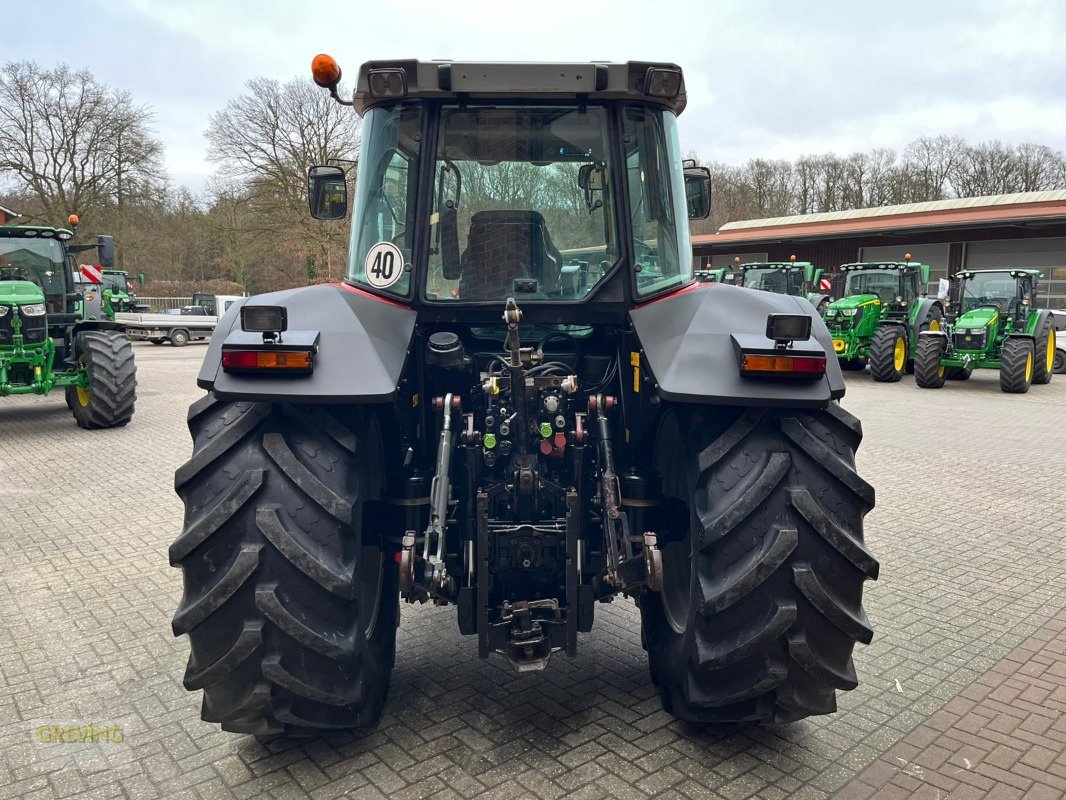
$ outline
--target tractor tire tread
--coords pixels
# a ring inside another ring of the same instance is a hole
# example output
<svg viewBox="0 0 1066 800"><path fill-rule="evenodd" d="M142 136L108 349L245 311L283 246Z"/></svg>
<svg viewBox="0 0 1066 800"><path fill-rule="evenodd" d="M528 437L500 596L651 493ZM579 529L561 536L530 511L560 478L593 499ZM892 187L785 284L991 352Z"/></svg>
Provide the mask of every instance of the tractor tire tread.
<svg viewBox="0 0 1066 800"><path fill-rule="evenodd" d="M263 735L277 733L308 735L320 730L357 728L374 723L380 717L395 656L395 638L399 607L395 565L375 543L359 542L366 488L380 468L381 447L370 447L366 421L373 412L355 413L297 406L218 401L208 395L192 405L188 417L194 443L194 456L177 471L175 485L186 506L185 528L170 547L171 561L183 572L184 594L172 624L175 634L190 636L190 654L184 682L187 689L203 691L202 718L229 731ZM379 568L381 594L375 603L361 590Z"/></svg>
<svg viewBox="0 0 1066 800"><path fill-rule="evenodd" d="M999 375L1001 390L1006 393L1027 393L1032 383L1032 373L1026 378L1026 366L1029 356L1033 354L1033 346L1030 340L1022 338L1008 338L1003 344L1001 354L1001 363Z"/></svg>
<svg viewBox="0 0 1066 800"><path fill-rule="evenodd" d="M947 367L942 373L940 362L944 352L944 340L940 337L926 336L919 338L916 350L915 361L915 381L917 386L921 388L940 388L944 386L947 373Z"/></svg>
<svg viewBox="0 0 1066 800"><path fill-rule="evenodd" d="M874 380L880 382L898 382L905 373L905 369L896 370L894 360L895 341L902 335L906 343L906 333L902 327L894 324L886 325L882 324L875 331L871 341L869 352L869 367Z"/></svg>
<svg viewBox="0 0 1066 800"><path fill-rule="evenodd" d="M82 406L73 387L67 390L69 405L79 427L86 429L104 429L124 426L131 420L135 409L137 380L133 348L128 338L120 332L107 330L88 330L77 333L75 341L75 353L86 356L90 377L89 401L87 406Z"/></svg>
<svg viewBox="0 0 1066 800"><path fill-rule="evenodd" d="M791 721L836 710L835 691L851 689L858 685L852 655L856 642L869 643L874 633L861 604L863 582L878 577L879 564L862 543L862 517L874 506L874 491L855 471L854 455L862 428L851 414L834 404L829 410L770 410L738 412L734 421L701 434L700 419L716 412L700 410L677 412L696 419L682 438L692 442L692 463L701 467L692 487L692 606L683 633L669 625L661 594L648 592L641 599L643 629L653 673L665 709L687 722L725 726Z"/></svg>

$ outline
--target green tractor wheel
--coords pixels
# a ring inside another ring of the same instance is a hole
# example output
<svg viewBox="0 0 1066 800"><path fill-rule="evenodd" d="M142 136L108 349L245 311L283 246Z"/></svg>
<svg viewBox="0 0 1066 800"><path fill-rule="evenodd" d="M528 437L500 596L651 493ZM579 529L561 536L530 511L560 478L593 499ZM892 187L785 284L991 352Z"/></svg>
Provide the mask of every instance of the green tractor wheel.
<svg viewBox="0 0 1066 800"><path fill-rule="evenodd" d="M947 380L963 381L968 380L971 376L972 372L972 368L962 367L945 367L945 376Z"/></svg>
<svg viewBox="0 0 1066 800"><path fill-rule="evenodd" d="M927 331L939 331L943 329L943 320L944 316L942 308L936 304L930 306L918 328L918 332ZM915 357L907 359L906 370L907 374L911 374L915 372L916 367L917 349L917 340L915 340Z"/></svg>
<svg viewBox="0 0 1066 800"><path fill-rule="evenodd" d="M75 337L75 350L80 364L87 368L90 388L70 387L66 388L66 400L79 427L87 429L113 428L126 425L133 415L136 396L136 369L131 343L123 333L115 331L82 331Z"/></svg>
<svg viewBox="0 0 1066 800"><path fill-rule="evenodd" d="M929 336L919 337L914 360L914 373L917 386L921 388L942 388L945 382L946 368L941 365L941 359L946 349L946 341L941 336Z"/></svg>
<svg viewBox="0 0 1066 800"><path fill-rule="evenodd" d="M1046 384L1051 382L1054 371L1054 362L1056 351L1056 333L1052 324L1051 314L1044 312L1036 330L1033 373L1032 382L1036 384Z"/></svg>
<svg viewBox="0 0 1066 800"><path fill-rule="evenodd" d="M1000 384L1002 392L1011 393L1027 393L1033 380L1034 368L1034 346L1031 340L1023 338L1008 338L1004 344L1002 350L1000 373Z"/></svg>
<svg viewBox="0 0 1066 800"><path fill-rule="evenodd" d="M898 324L880 325L874 334L870 349L869 363L874 380L880 382L898 382L905 373L908 356L907 336L904 328Z"/></svg>

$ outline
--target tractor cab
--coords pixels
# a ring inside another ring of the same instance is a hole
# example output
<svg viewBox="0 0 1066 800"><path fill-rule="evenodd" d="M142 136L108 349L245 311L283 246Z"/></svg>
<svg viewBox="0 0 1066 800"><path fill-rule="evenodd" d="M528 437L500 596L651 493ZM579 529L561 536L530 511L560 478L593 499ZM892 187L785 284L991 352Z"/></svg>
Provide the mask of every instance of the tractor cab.
<svg viewBox="0 0 1066 800"><path fill-rule="evenodd" d="M928 281L929 265L913 264L909 260L904 262L874 263L857 263L844 265L840 268L846 274L844 295L840 302L847 301L864 305L875 305L886 309L885 316L905 319L909 311L922 295L921 287ZM830 308L837 307L835 302Z"/></svg>
<svg viewBox="0 0 1066 800"><path fill-rule="evenodd" d="M738 256L735 260L742 285L747 288L805 298L814 305L819 315L823 314L829 303L829 297L820 291L818 286L823 270L808 262L798 262L794 254L788 262L754 262L742 264Z"/></svg>
<svg viewBox="0 0 1066 800"><path fill-rule="evenodd" d="M49 315L60 322L72 304L73 280L67 261L66 243L73 235L69 230L40 226L0 226L0 345L13 344L17 336L24 342L40 343L48 336Z"/></svg>
<svg viewBox="0 0 1066 800"><path fill-rule="evenodd" d="M1011 330L1025 329L1028 317L1036 311L1037 281L1042 275L1038 270L1026 269L996 270L964 271L956 274L952 307L955 325L961 328L982 328L994 325L1001 334L1010 326Z"/></svg>
<svg viewBox="0 0 1066 800"><path fill-rule="evenodd" d="M786 263L752 263L739 265L743 275L743 284L745 288L756 289L795 296L805 296L807 288L807 279L801 264L791 264Z"/></svg>
<svg viewBox="0 0 1066 800"><path fill-rule="evenodd" d="M641 302L694 282L688 221L709 211L709 172L683 161L676 121L687 100L679 67L652 63L498 66L404 61L372 63L360 73L354 104L365 122L353 210L347 283L372 294L411 306L434 318L451 320L458 305L481 307L483 319L499 321L504 302L512 296L530 320L587 322L594 317L622 318L630 298ZM344 172L337 166L316 166L309 173L311 212L320 219L341 218L349 207Z"/></svg>

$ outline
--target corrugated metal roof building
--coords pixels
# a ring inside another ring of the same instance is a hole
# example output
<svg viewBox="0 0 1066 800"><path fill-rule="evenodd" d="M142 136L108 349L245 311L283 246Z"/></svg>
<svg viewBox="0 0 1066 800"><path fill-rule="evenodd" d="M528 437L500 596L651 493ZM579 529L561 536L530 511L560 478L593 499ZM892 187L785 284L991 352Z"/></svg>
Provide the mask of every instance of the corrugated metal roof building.
<svg viewBox="0 0 1066 800"><path fill-rule="evenodd" d="M898 260L909 251L914 260L931 264L933 282L962 268L1035 267L1045 271L1040 304L1066 309L1066 191L1048 191L946 200L846 211L731 222L712 235L693 236L694 255L700 265L730 266L738 255L743 261L786 260L792 254L833 272L842 263L864 260Z"/></svg>

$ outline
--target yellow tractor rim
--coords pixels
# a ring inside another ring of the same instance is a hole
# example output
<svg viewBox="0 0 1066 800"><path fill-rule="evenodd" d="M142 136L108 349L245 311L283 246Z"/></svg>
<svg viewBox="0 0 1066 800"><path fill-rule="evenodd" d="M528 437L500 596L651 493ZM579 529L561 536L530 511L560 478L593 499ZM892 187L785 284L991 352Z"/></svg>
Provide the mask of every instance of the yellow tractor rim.
<svg viewBox="0 0 1066 800"><path fill-rule="evenodd" d="M1027 354L1027 358L1025 372L1025 381L1028 382L1031 380L1033 368L1033 354L1031 351Z"/></svg>
<svg viewBox="0 0 1066 800"><path fill-rule="evenodd" d="M941 329L939 320L934 319L929 322L928 330L933 331L940 331Z"/></svg>
<svg viewBox="0 0 1066 800"><path fill-rule="evenodd" d="M944 366L940 366L938 370L938 377L942 377L945 375L946 369Z"/></svg>
<svg viewBox="0 0 1066 800"><path fill-rule="evenodd" d="M1053 369L1056 346L1056 334L1054 330L1049 331L1048 342L1046 353L1046 372L1051 373Z"/></svg>
<svg viewBox="0 0 1066 800"><path fill-rule="evenodd" d="M80 386L76 387L77 400L82 408L88 407L90 399L90 394L88 390ZM83 355L79 357L79 364L84 367L86 363L86 357Z"/></svg>
<svg viewBox="0 0 1066 800"><path fill-rule="evenodd" d="M904 338L902 336L897 338L894 349L894 367L897 372L903 369L905 364L906 350L906 346Z"/></svg>

